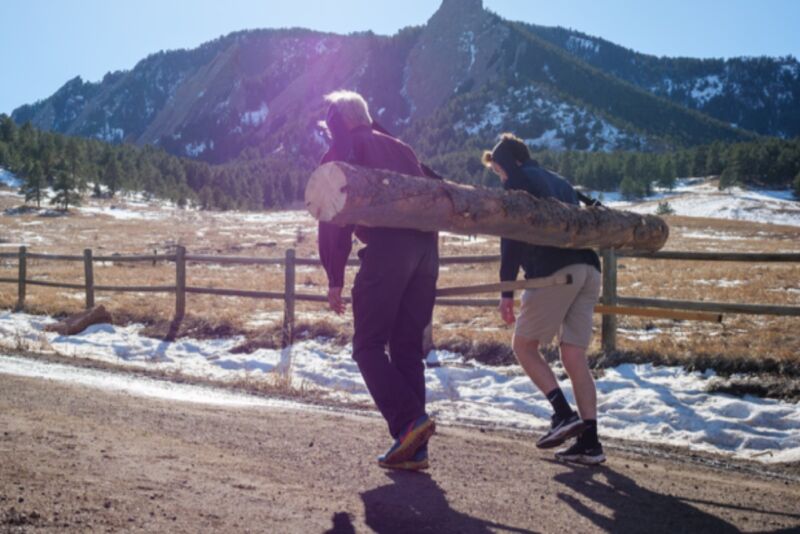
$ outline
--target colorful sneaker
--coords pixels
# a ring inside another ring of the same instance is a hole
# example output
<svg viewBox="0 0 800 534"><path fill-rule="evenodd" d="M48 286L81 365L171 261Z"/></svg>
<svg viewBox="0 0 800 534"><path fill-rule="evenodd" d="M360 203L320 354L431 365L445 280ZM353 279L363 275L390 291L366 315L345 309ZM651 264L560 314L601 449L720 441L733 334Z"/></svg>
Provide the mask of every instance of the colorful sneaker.
<svg viewBox="0 0 800 534"><path fill-rule="evenodd" d="M427 444L426 444L419 448L412 458L406 461L394 463L388 463L379 459L379 466L386 469L392 469L416 471L425 470L429 468Z"/></svg>
<svg viewBox="0 0 800 534"><path fill-rule="evenodd" d="M556 459L568 462L573 462L588 465L597 465L606 461L606 457L601 444L589 445L578 439L575 444L568 448L555 453Z"/></svg>
<svg viewBox="0 0 800 534"><path fill-rule="evenodd" d="M408 425L406 429L395 442L391 448L378 458L379 464L398 464L412 459L417 451L424 445L435 432L435 423L428 415L424 415L419 418Z"/></svg>
<svg viewBox="0 0 800 534"><path fill-rule="evenodd" d="M575 411L571 415L564 419L560 419L554 414L551 419L551 430L537 441L536 446L541 449L547 449L556 447L562 444L568 439L576 436L582 433L586 426Z"/></svg>

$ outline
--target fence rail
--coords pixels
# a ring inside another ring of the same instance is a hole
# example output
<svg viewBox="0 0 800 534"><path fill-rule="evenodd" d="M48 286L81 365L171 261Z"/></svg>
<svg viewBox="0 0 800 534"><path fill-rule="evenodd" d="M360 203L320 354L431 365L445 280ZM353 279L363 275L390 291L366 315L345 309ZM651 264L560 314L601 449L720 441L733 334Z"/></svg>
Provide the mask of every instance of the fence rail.
<svg viewBox="0 0 800 534"><path fill-rule="evenodd" d="M284 258L266 258L188 254L183 246L177 246L175 254L94 256L91 249L85 249L82 255L31 253L23 246L15 253L0 253L0 259L16 259L18 264L18 278L0 278L0 284L18 284L17 310L24 310L27 286L42 286L86 291L86 308L94 306L95 292L175 293L175 321L181 320L185 314L187 294L279 300L284 300L283 342L288 345L294 339L296 301L327 302L327 295L296 293L296 266L322 266L321 260L312 258L296 258L294 249L287 250ZM631 315L720 322L724 313L785 316L800 317L800 306L688 301L618 296L617 291L617 264L619 259L635 258L651 260L762 262L800 263L800 253L733 253L666 251L651 253L603 251L603 287L600 303L594 310L602 315L602 345L605 350L616 349L617 315ZM186 267L189 262L228 265L283 265L285 277L283 292L242 290L231 288L213 288L186 286ZM175 285L161 286L111 286L94 284L93 265L99 262L172 262L176 264ZM495 307L497 298L451 298L484 293L498 293L502 291L552 286L572 283L569 276L459 287L440 288L437 292L436 306ZM84 284L79 284L28 279L27 266L29 260L84 262ZM495 263L500 261L500 255L481 256L453 256L440 258L440 265ZM349 259L347 265L359 265L359 260Z"/></svg>

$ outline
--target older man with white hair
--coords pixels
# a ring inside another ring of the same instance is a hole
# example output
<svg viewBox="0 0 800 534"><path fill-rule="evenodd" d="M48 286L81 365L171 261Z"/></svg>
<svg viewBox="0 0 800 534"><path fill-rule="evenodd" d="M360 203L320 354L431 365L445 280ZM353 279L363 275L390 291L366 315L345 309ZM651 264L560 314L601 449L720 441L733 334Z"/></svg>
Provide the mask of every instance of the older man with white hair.
<svg viewBox="0 0 800 534"><path fill-rule="evenodd" d="M358 252L361 263L352 291L354 325L353 354L369 391L388 425L394 443L377 461L384 468L418 470L428 468L427 442L435 430L435 423L425 412L425 394L423 332L431 320L438 274L438 237L436 233L394 228L341 227L325 223L319 223L319 252L329 280L328 300L332 310L341 314L344 310L342 295L345 265L351 251L353 232L367 246ZM359 94L349 91L337 91L325 97L329 105L326 121L333 142L321 162L342 161L365 167L389 170L416 176L430 176L409 147L373 124L366 101ZM389 355L384 352L388 343Z"/></svg>

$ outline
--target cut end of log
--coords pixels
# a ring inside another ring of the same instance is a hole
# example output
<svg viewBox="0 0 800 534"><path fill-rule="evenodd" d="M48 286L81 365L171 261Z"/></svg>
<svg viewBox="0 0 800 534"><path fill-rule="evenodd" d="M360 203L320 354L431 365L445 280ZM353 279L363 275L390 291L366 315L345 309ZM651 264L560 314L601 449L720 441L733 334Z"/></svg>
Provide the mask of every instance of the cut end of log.
<svg viewBox="0 0 800 534"><path fill-rule="evenodd" d="M314 171L311 176L305 192L305 200L307 209L313 217L322 222L329 222L344 208L347 198L347 193L345 187L347 183L347 178L342 169L333 162L321 166Z"/></svg>

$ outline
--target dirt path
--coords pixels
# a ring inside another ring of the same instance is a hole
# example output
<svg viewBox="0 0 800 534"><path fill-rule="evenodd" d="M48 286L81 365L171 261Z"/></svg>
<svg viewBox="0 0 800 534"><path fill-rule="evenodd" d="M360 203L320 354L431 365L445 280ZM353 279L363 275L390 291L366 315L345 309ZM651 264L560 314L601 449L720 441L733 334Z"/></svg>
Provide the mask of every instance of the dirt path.
<svg viewBox="0 0 800 534"><path fill-rule="evenodd" d="M614 453L605 467L597 468L572 467L551 461L551 454L539 452L528 437L444 426L431 444L432 466L428 474L390 473L377 468L372 459L387 445L382 421L373 417L259 408L233 409L160 401L40 380L0 375L0 532L56 531L251 532L582 532L771 531L800 527L800 487L789 482L624 453Z"/></svg>

